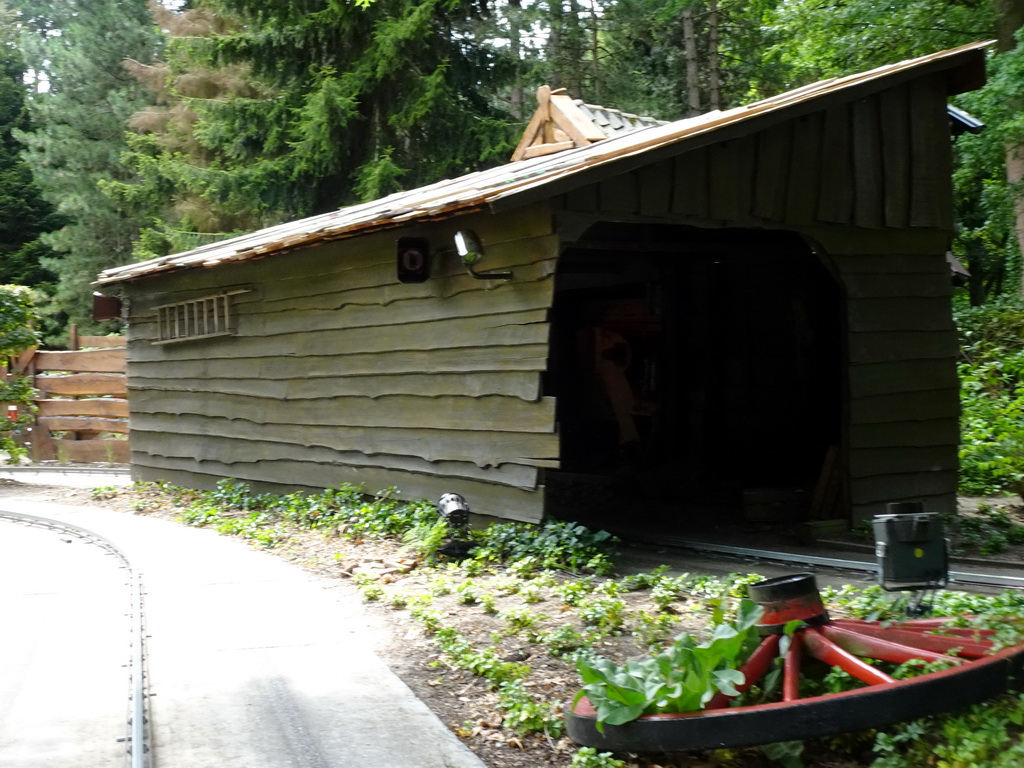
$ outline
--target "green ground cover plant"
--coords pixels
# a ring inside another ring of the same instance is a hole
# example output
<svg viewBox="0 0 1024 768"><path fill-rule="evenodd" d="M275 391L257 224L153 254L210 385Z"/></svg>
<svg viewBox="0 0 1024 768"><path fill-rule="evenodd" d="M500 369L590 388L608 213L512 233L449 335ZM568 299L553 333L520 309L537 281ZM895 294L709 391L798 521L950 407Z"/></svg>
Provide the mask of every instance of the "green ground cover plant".
<svg viewBox="0 0 1024 768"><path fill-rule="evenodd" d="M40 296L31 289L20 285L0 285L0 358L5 362L39 343L39 336L34 329L40 322L38 308ZM9 463L16 464L27 455L26 448L14 437L33 423L38 409L34 401L37 394L32 384L32 378L19 373L8 373L6 366L0 378L0 405L18 406L13 415L5 410L0 416L0 448Z"/></svg>
<svg viewBox="0 0 1024 768"><path fill-rule="evenodd" d="M749 600L742 600L735 621L718 624L709 640L698 642L688 633L682 634L664 650L643 659L631 659L620 665L600 657L578 659L576 666L584 683L575 701L586 695L597 712L598 729L603 731L604 724L621 725L643 715L700 711L718 691L733 696L740 695L735 687L745 681L738 669L758 640L754 624L764 611Z"/></svg>
<svg viewBox="0 0 1024 768"><path fill-rule="evenodd" d="M960 361L958 368L961 385L961 409L960 489L963 494L985 496L1016 491L1019 483L1024 476L1024 296L1003 296L979 307L959 310L956 317L960 335Z"/></svg>
<svg viewBox="0 0 1024 768"><path fill-rule="evenodd" d="M1019 766L1024 702L1016 693L979 707L905 724L879 732L848 734L834 739L648 760L579 747L566 739L562 711L579 690L607 712L607 724L647 711L682 711L697 708L715 692L738 684L736 665L752 640L757 609L746 599L748 587L764 577L740 572L721 577L673 572L665 565L641 573L615 574L614 538L573 524L557 522L542 526L503 523L469 535L479 548L459 562L438 554L434 532L427 542L409 532L438 526L438 515L429 501L401 502L392 491L366 497L358 487L346 486L316 494L261 495L234 481L224 481L212 492L189 491L166 485L140 485L128 490L102 488L93 493L96 502L113 503L124 493L133 514L173 508L183 522L213 528L292 558L311 550L320 571L349 577L366 602L402 625L404 655L416 650L429 685L451 689L445 701L462 700L463 724L452 726L484 758L499 756L499 766L577 768L763 768L772 764L789 768L907 768L930 765L951 768ZM965 617L957 623L998 628L997 642L1002 645L1024 642L1024 594L982 596L944 590L935 597L935 614ZM903 609L900 600L876 587L821 590L830 612L856 618L899 619ZM839 691L857 685L844 674L825 668L818 679L804 681L808 691ZM910 664L886 669L899 678L928 671L927 666ZM770 694L770 680L744 695L749 702ZM509 763L509 753L492 749L514 750L521 759Z"/></svg>

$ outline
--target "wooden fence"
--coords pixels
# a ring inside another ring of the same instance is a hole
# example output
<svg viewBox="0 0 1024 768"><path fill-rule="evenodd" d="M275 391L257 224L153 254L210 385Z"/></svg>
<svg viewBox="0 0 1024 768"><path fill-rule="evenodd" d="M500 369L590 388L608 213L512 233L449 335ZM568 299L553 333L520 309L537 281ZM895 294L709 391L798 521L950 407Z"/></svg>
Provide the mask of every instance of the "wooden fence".
<svg viewBox="0 0 1024 768"><path fill-rule="evenodd" d="M80 336L72 329L70 351L28 350L15 361L14 372L32 376L34 387L39 391L37 418L28 439L34 461L47 461L129 463L130 459L125 342L124 337Z"/></svg>

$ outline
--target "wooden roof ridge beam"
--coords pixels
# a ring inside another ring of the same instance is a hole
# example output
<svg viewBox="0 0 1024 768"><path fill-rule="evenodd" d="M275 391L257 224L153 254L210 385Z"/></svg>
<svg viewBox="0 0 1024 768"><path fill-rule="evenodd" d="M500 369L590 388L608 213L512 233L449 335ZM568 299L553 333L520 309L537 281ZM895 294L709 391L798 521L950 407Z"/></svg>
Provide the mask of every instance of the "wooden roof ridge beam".
<svg viewBox="0 0 1024 768"><path fill-rule="evenodd" d="M563 88L553 90L547 85L541 85L536 92L538 106L526 128L511 158L514 162L577 147L586 146L606 138L605 133L589 119Z"/></svg>
<svg viewBox="0 0 1024 768"><path fill-rule="evenodd" d="M563 88L550 94L550 118L552 122L568 134L576 146L586 146L590 144L607 138L604 132L589 119L583 113L573 99L565 93Z"/></svg>

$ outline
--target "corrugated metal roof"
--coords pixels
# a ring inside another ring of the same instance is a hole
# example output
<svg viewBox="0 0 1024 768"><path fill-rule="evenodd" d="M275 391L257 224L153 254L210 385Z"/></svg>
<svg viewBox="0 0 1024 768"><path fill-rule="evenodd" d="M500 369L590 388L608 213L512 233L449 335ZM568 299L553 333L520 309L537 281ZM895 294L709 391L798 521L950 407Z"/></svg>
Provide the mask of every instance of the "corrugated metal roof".
<svg viewBox="0 0 1024 768"><path fill-rule="evenodd" d="M575 99L574 102L588 119L598 126L605 135L610 138L618 135L622 135L658 125L666 125L667 121L658 120L652 117L640 116L618 110L597 105L586 104L580 99Z"/></svg>
<svg viewBox="0 0 1024 768"><path fill-rule="evenodd" d="M840 78L831 78L744 106L653 126L609 138L587 146L509 164L392 195L374 201L283 224L176 254L106 270L99 275L98 284L116 283L171 270L214 266L336 239L402 226L412 222L442 219L491 207L498 203L513 204L546 185L659 148L676 145L761 116L775 113L829 95L915 70L932 68L940 71L973 64L989 42L980 42Z"/></svg>

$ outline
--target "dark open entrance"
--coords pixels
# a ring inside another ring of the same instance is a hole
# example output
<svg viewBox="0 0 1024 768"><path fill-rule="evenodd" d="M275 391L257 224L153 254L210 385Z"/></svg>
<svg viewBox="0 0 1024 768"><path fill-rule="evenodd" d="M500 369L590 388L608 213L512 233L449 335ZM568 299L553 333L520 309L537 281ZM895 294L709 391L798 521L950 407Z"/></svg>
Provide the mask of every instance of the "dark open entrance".
<svg viewBox="0 0 1024 768"><path fill-rule="evenodd" d="M603 223L595 226L561 255L556 281L547 393L556 397L562 468L547 475L547 514L612 529L653 528L668 533L698 532L709 520L796 519L806 516L831 448L840 445L842 397L842 301L839 287L819 258L800 237L788 232Z"/></svg>

